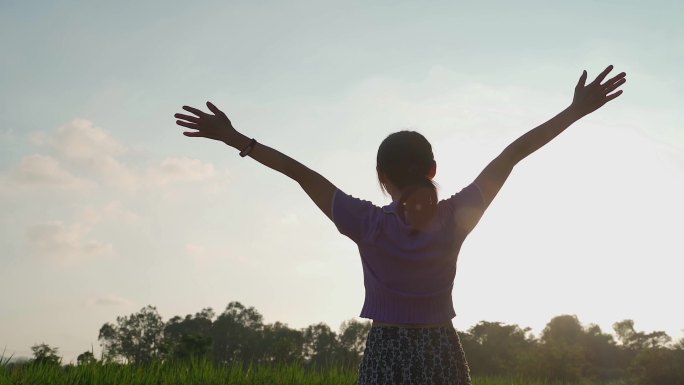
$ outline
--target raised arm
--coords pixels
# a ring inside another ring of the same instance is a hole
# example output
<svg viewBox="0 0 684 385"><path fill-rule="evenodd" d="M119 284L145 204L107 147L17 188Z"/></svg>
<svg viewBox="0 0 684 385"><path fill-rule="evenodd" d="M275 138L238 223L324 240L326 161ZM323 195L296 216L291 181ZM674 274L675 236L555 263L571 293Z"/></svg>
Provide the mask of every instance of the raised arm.
<svg viewBox="0 0 684 385"><path fill-rule="evenodd" d="M626 74L622 72L604 83L601 83L613 68L612 64L606 68L594 81L586 86L587 72L583 72L575 88L573 101L571 105L546 122L524 134L509 145L492 161L488 164L474 182L480 187L485 199L485 208L491 203L517 163L549 142L576 121L601 107L611 100L622 94L622 90L614 92L618 87L626 82Z"/></svg>
<svg viewBox="0 0 684 385"><path fill-rule="evenodd" d="M286 155L272 148L260 143L256 143L251 151L249 156L266 166L289 177L297 182L325 215L332 219L331 212L332 200L336 187L321 175ZM183 106L183 109L195 115L175 114L177 124L194 130L182 133L189 137L203 137L221 141L239 150L246 149L252 140L236 130L226 115L211 103L207 101L207 106L213 114L209 114L193 107Z"/></svg>

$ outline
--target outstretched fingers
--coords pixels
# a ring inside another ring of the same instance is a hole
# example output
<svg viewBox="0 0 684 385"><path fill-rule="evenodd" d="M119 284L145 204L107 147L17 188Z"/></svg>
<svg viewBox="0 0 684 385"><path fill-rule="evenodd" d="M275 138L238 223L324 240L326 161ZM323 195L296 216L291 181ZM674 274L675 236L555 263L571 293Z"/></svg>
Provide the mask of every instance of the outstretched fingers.
<svg viewBox="0 0 684 385"><path fill-rule="evenodd" d="M190 137L205 137L205 136L201 130L200 132L199 125L194 123L188 122L182 120L178 120L177 119L176 124L192 129L196 130L198 131L187 131L183 132L183 135Z"/></svg>
<svg viewBox="0 0 684 385"><path fill-rule="evenodd" d="M605 99L604 100L604 104L616 98L622 94L624 90L620 90L612 94L607 95Z"/></svg>
<svg viewBox="0 0 684 385"><path fill-rule="evenodd" d="M214 105L211 102L207 101L206 104L210 111L214 113L216 115L223 115L225 114Z"/></svg>
<svg viewBox="0 0 684 385"><path fill-rule="evenodd" d="M175 118L184 120L190 122L195 123L199 123L200 118L193 116L178 113L174 115Z"/></svg>
<svg viewBox="0 0 684 385"><path fill-rule="evenodd" d="M202 118L203 117L209 116L210 115L196 108L188 106L183 106L182 108L185 110L190 112L194 114L198 117Z"/></svg>
<svg viewBox="0 0 684 385"><path fill-rule="evenodd" d="M607 81L603 84L601 85L606 86L616 82L625 77L626 77L626 73L624 72L622 72Z"/></svg>
<svg viewBox="0 0 684 385"><path fill-rule="evenodd" d="M199 125L195 123L189 122L182 120L177 120L176 123L177 124L185 127L199 130Z"/></svg>
<svg viewBox="0 0 684 385"><path fill-rule="evenodd" d="M613 67L613 65L610 65L603 70L591 84L594 85L599 85L605 78L610 71L612 71Z"/></svg>
<svg viewBox="0 0 684 385"><path fill-rule="evenodd" d="M623 77L612 83L607 83L604 87L604 93L607 94L611 93L613 91L626 82L626 79Z"/></svg>
<svg viewBox="0 0 684 385"><path fill-rule="evenodd" d="M576 84L576 89L580 89L584 87L586 82L587 76L587 72L588 71L584 70L581 76L578 81L577 86Z"/></svg>

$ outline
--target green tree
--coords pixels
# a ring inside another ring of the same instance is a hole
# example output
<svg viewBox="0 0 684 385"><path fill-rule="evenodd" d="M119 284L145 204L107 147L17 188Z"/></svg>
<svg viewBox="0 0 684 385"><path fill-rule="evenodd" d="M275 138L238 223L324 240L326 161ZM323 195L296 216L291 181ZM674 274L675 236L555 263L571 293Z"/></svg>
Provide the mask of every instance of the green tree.
<svg viewBox="0 0 684 385"><path fill-rule="evenodd" d="M249 364L257 361L261 358L263 346L262 342L263 324L263 316L253 307L248 308L236 301L229 303L223 313L213 322L211 334L213 345L212 349L214 360L219 363L225 364L236 363Z"/></svg>
<svg viewBox="0 0 684 385"><path fill-rule="evenodd" d="M473 374L500 375L513 375L519 373L521 361L529 355L534 343L533 338L528 335L530 328L522 328L516 324L508 325L498 322L481 321L468 330L468 335L461 340L467 353L468 361Z"/></svg>
<svg viewBox="0 0 684 385"><path fill-rule="evenodd" d="M630 372L635 383L645 385L677 385L684 384L684 350L663 348L664 347L654 347L646 349L640 351L630 366Z"/></svg>
<svg viewBox="0 0 684 385"><path fill-rule="evenodd" d="M339 364L348 368L355 368L360 364L365 347L366 341L372 325L368 322L351 319L343 322L340 327L340 331L338 335L339 345Z"/></svg>
<svg viewBox="0 0 684 385"><path fill-rule="evenodd" d="M96 359L91 351L90 351L86 351L77 356L77 364L80 365L87 365L98 361Z"/></svg>
<svg viewBox="0 0 684 385"><path fill-rule="evenodd" d="M325 323L318 323L307 327L303 330L304 342L304 357L307 363L315 367L327 367L336 364L340 350L340 344L334 331Z"/></svg>
<svg viewBox="0 0 684 385"><path fill-rule="evenodd" d="M677 341L673 346L673 348L681 350L684 350L684 337L683 337Z"/></svg>
<svg viewBox="0 0 684 385"><path fill-rule="evenodd" d="M262 351L262 361L268 363L274 363L285 364L299 362L303 361L303 353L304 337L302 331L289 328L286 324L276 322L273 324L265 325L263 330Z"/></svg>
<svg viewBox="0 0 684 385"><path fill-rule="evenodd" d="M556 379L564 381L579 381L583 376L586 370L587 363L581 341L584 331L578 319L575 315L562 315L552 318L541 333L541 344L539 354L541 374L544 377Z"/></svg>
<svg viewBox="0 0 684 385"><path fill-rule="evenodd" d="M121 349L121 345L118 334L118 331L115 325L110 323L106 323L100 328L99 332L98 339L102 348L102 359L106 362L111 362L122 358Z"/></svg>
<svg viewBox="0 0 684 385"><path fill-rule="evenodd" d="M664 347L673 339L663 331L655 331L648 333L636 331L634 327L634 321L629 319L613 323L613 328L622 346L634 350L640 350L659 347Z"/></svg>
<svg viewBox="0 0 684 385"><path fill-rule="evenodd" d="M104 352L103 356L108 360L122 360L136 364L146 364L155 359L163 358L162 354L165 350L163 346L163 338L164 324L155 307L148 305L139 311L128 316L118 317L116 325L107 323L101 327L98 338L101 342Z"/></svg>
<svg viewBox="0 0 684 385"><path fill-rule="evenodd" d="M61 362L61 358L58 354L58 347L52 348L48 344L42 343L41 344L37 344L31 347L32 352L34 357L32 362L36 364L47 365L59 365Z"/></svg>
<svg viewBox="0 0 684 385"><path fill-rule="evenodd" d="M588 327L584 328L584 332L581 336L579 341L582 348L587 366L585 368L583 375L587 378L603 382L613 381L624 377L627 364L623 361L619 350L612 335L603 333L599 326L591 324Z"/></svg>
<svg viewBox="0 0 684 385"><path fill-rule="evenodd" d="M175 359L183 360L193 358L209 357L211 352L212 341L212 320L215 315L211 308L206 308L194 315L188 315L184 318L177 316L170 319L166 324L164 328L164 345L168 357Z"/></svg>

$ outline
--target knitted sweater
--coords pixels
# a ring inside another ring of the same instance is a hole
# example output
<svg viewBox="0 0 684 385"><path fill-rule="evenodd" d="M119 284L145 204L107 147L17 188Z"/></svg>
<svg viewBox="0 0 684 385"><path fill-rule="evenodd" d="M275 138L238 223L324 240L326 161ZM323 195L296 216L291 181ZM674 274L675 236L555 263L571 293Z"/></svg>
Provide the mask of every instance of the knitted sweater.
<svg viewBox="0 0 684 385"><path fill-rule="evenodd" d="M456 315L452 300L452 292L456 271L457 258L463 241L477 223L484 212L484 201L481 190L474 182L459 192L438 203L436 215L425 230L417 232L400 218L397 211L397 201L380 208L370 202L353 197L337 189L333 197L332 217L337 229L357 244L362 262L365 291L365 300L360 316L382 322L397 323L437 323L449 321Z"/></svg>

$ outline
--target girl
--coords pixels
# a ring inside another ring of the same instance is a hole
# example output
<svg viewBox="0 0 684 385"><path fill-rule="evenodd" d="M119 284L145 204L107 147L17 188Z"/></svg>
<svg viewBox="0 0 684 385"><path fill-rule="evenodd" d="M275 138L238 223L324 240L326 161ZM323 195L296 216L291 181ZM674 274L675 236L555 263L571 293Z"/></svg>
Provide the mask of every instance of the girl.
<svg viewBox="0 0 684 385"><path fill-rule="evenodd" d="M359 372L359 384L471 384L467 363L451 319L455 316L451 297L458 253L462 244L493 200L516 164L554 138L576 121L599 108L622 93L614 90L626 82L626 73L621 73L603 82L613 67L609 66L586 86L587 72L583 72L575 88L572 104L553 118L518 138L491 161L471 184L447 199L438 201L433 178L437 170L430 143L420 133L408 131L394 132L382 142L378 150L376 169L381 189L392 197L392 202L382 208L343 192L321 175L291 158L238 132L225 114L208 101L207 106L212 114L187 106L182 107L194 115L176 114L177 124L192 129L183 133L190 137L203 137L221 141L239 150L242 157L249 156L266 166L284 174L297 182L319 208L335 225L339 231L358 244L364 274L365 298L361 316L373 320Z"/></svg>

